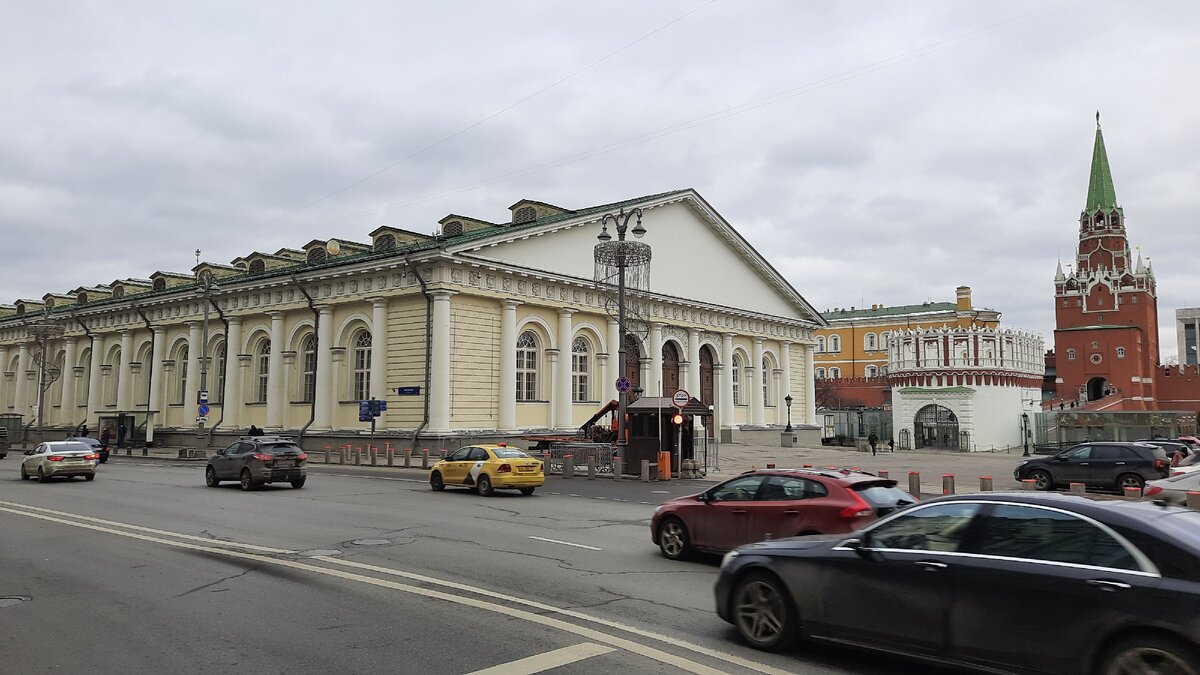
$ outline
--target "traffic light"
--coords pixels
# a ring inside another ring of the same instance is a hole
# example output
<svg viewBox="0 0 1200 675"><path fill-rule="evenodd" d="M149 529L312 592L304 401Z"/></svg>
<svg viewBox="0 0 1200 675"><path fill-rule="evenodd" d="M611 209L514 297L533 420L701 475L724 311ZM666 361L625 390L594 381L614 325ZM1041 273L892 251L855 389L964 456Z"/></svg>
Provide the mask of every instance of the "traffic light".
<svg viewBox="0 0 1200 675"><path fill-rule="evenodd" d="M672 423L676 425L682 425L684 420L683 414L677 413L672 417Z"/></svg>

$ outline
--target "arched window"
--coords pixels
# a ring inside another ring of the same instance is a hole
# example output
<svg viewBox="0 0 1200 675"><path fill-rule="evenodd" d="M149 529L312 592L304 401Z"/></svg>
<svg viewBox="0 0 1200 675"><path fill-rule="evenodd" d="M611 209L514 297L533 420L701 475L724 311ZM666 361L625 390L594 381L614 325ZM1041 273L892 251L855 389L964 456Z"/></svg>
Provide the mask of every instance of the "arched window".
<svg viewBox="0 0 1200 675"><path fill-rule="evenodd" d="M875 333L867 333L864 337L864 349L868 351L876 351L878 348L878 340Z"/></svg>
<svg viewBox="0 0 1200 675"><path fill-rule="evenodd" d="M769 388L769 382L771 374L768 360L764 356L761 365L762 399L764 407L773 405L770 395Z"/></svg>
<svg viewBox="0 0 1200 675"><path fill-rule="evenodd" d="M740 386L741 372L743 366L740 358L737 354L733 356L733 365L731 374L733 399L734 405L742 405Z"/></svg>
<svg viewBox="0 0 1200 675"><path fill-rule="evenodd" d="M107 405L111 407L116 406L118 401L118 395L119 388L122 383L118 380L121 368L122 357L122 353L116 353L113 358L111 375L110 380L111 386L108 393Z"/></svg>
<svg viewBox="0 0 1200 675"><path fill-rule="evenodd" d="M515 213L513 219L514 224L521 224L536 221L536 212L534 208L530 206L519 208Z"/></svg>
<svg viewBox="0 0 1200 675"><path fill-rule="evenodd" d="M866 368L866 377L871 378L877 377L878 373L878 368L873 365L868 365Z"/></svg>
<svg viewBox="0 0 1200 675"><path fill-rule="evenodd" d="M87 304L88 300L88 295L84 292L77 293L76 304L81 305Z"/></svg>
<svg viewBox="0 0 1200 675"><path fill-rule="evenodd" d="M536 337L532 331L526 331L519 336L516 347L516 401L537 401L537 355L538 351Z"/></svg>
<svg viewBox="0 0 1200 675"><path fill-rule="evenodd" d="M818 379L824 379L826 376L826 372L825 368L817 368L816 370L815 377Z"/></svg>
<svg viewBox="0 0 1200 675"><path fill-rule="evenodd" d="M317 357L317 339L315 334L310 334L302 342L302 365L300 398L304 402L311 402L315 400Z"/></svg>
<svg viewBox="0 0 1200 675"><path fill-rule="evenodd" d="M1074 348L1067 349L1067 358L1070 362L1076 360L1077 353Z"/></svg>
<svg viewBox="0 0 1200 675"><path fill-rule="evenodd" d="M590 346L588 340L582 337L578 337L573 341L572 348L572 401L581 402L589 400Z"/></svg>
<svg viewBox="0 0 1200 675"><path fill-rule="evenodd" d="M830 351L836 353L841 351L840 336L835 335L830 337Z"/></svg>
<svg viewBox="0 0 1200 675"><path fill-rule="evenodd" d="M816 352L826 352L826 341L824 336L817 336Z"/></svg>
<svg viewBox="0 0 1200 675"><path fill-rule="evenodd" d="M256 259L250 262L248 272L252 275L259 275L265 273L265 261L261 259Z"/></svg>
<svg viewBox="0 0 1200 675"><path fill-rule="evenodd" d="M887 349L890 343L892 335L890 331L886 331L880 334L880 347L883 349Z"/></svg>
<svg viewBox="0 0 1200 675"><path fill-rule="evenodd" d="M396 245L396 240L394 235L390 234L383 234L378 237L375 242L375 251L380 252L391 251L395 249Z"/></svg>
<svg viewBox="0 0 1200 675"><path fill-rule="evenodd" d="M225 377L227 358L227 348L225 343L223 342L217 351L217 356L215 360L215 382L216 386L214 391L210 393L210 402L215 403L222 403L225 384Z"/></svg>
<svg viewBox="0 0 1200 675"><path fill-rule="evenodd" d="M269 368L271 348L271 343L269 339L264 339L260 342L256 357L256 402L262 403L266 403L268 399L269 375Z"/></svg>
<svg viewBox="0 0 1200 675"><path fill-rule="evenodd" d="M311 265L319 264L325 262L327 258L327 254L324 247L317 247L310 250L307 255L307 263Z"/></svg>
<svg viewBox="0 0 1200 675"><path fill-rule="evenodd" d="M118 298L119 299L124 297L125 291L124 286L116 286L113 290L113 294L114 298Z"/></svg>
<svg viewBox="0 0 1200 675"><path fill-rule="evenodd" d="M1119 360L1125 358L1126 354L1126 349L1123 347L1117 347L1116 350L1116 356Z"/></svg>
<svg viewBox="0 0 1200 675"><path fill-rule="evenodd" d="M179 404L184 404L186 394L188 387L188 372L189 350L187 345L182 345L179 350L176 357L176 368L178 385L176 402Z"/></svg>
<svg viewBox="0 0 1200 675"><path fill-rule="evenodd" d="M840 368L834 367L829 370L830 378L836 379L841 377Z"/></svg>
<svg viewBox="0 0 1200 675"><path fill-rule="evenodd" d="M354 400L362 401L370 399L370 378L372 339L370 333L366 330L360 330L357 334L354 342L353 355L353 387L352 394Z"/></svg>
<svg viewBox="0 0 1200 675"><path fill-rule="evenodd" d="M166 282L164 278L160 277L154 279L152 283L152 289L155 291L161 291L166 289Z"/></svg>

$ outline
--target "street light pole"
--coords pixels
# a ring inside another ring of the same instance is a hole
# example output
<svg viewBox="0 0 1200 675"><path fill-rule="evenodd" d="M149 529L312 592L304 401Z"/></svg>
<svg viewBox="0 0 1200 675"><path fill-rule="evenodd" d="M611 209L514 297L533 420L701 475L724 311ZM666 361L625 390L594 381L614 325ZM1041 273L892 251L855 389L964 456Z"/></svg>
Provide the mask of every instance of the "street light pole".
<svg viewBox="0 0 1200 675"><path fill-rule="evenodd" d="M215 286L211 272L204 270L199 275L197 292L203 297L203 304L202 331L200 361L200 381L199 392L207 392L207 376L208 372L209 310L211 293ZM205 417L197 414L197 434L203 434L205 426ZM205 400L199 404L207 407L209 403ZM202 400L199 395L196 400ZM199 248L196 253L199 255Z"/></svg>
<svg viewBox="0 0 1200 675"><path fill-rule="evenodd" d="M1024 449L1022 457L1030 457L1029 444L1029 417L1027 412L1023 412L1022 415L1023 439Z"/></svg>
<svg viewBox="0 0 1200 675"><path fill-rule="evenodd" d="M787 424L785 430L787 432L792 432L793 430L790 415L790 411L793 400L793 397L789 394L784 398L787 410Z"/></svg>
<svg viewBox="0 0 1200 675"><path fill-rule="evenodd" d="M616 214L605 214L601 220L602 231L596 238L604 244L610 242L612 238L607 229L607 223L611 220L617 233L618 243L614 256L618 272L618 377L626 377L626 304L625 300L626 284L626 268L629 262L624 244L630 218L637 216L637 222L630 232L639 239L645 235L646 229L641 225L642 210L636 207L626 214L623 208ZM620 457L623 461L627 460L626 418L628 401L627 392L618 388L618 420L616 456Z"/></svg>

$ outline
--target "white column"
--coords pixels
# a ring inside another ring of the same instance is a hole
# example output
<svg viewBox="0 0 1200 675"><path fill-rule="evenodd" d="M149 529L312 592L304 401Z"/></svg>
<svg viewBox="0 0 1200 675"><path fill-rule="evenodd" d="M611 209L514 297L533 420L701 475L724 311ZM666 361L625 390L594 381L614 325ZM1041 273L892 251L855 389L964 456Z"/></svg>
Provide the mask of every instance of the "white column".
<svg viewBox="0 0 1200 675"><path fill-rule="evenodd" d="M816 424L816 419L815 388L813 364L814 345L809 344L803 347L805 366L804 378L805 386L804 405L805 405L803 422L807 424Z"/></svg>
<svg viewBox="0 0 1200 675"><path fill-rule="evenodd" d="M335 399L336 387L333 381L332 355L333 327L333 310L329 305L318 306L317 351L317 364L315 388L315 406L313 429L325 431L331 429L332 412ZM272 358L276 354L274 341L272 347Z"/></svg>
<svg viewBox="0 0 1200 675"><path fill-rule="evenodd" d="M148 396L148 407L151 412L148 414L146 438L148 444L154 440L154 429L161 423L165 421L165 413L162 402L163 382L163 362L168 356L165 352L165 327L153 327L152 332L152 347L151 362L142 366L150 369L150 380Z"/></svg>
<svg viewBox="0 0 1200 675"><path fill-rule="evenodd" d="M554 389L554 397L556 402L555 411L556 415L554 425L557 429L570 429L574 427L573 420L572 367L572 349L573 333L572 316L576 310L568 309L559 309L557 330L559 347L559 360Z"/></svg>
<svg viewBox="0 0 1200 675"><path fill-rule="evenodd" d="M97 419L94 427L96 434L100 433L98 416L102 394L102 375L101 366L103 347L103 337L96 336L91 342L87 405L87 416L96 415Z"/></svg>
<svg viewBox="0 0 1200 675"><path fill-rule="evenodd" d="M686 384L684 388L688 390L689 394L696 399L700 399L700 334L698 329L693 328L688 330L688 362Z"/></svg>
<svg viewBox="0 0 1200 675"><path fill-rule="evenodd" d="M753 376L747 379L751 386L751 396L752 424L760 426L765 424L764 384L769 383L765 378L770 374L764 373L762 368L764 352L763 338L757 336L753 341L753 353L750 371Z"/></svg>
<svg viewBox="0 0 1200 675"><path fill-rule="evenodd" d="M559 419L561 404L556 387L560 370L559 349L555 348L547 348L545 352L548 371L546 381L549 390L548 399L549 406L548 417L545 421L545 426L551 428L556 427L556 420Z"/></svg>
<svg viewBox="0 0 1200 675"><path fill-rule="evenodd" d="M5 370L8 366L8 348L5 346L0 346L0 413L6 410L9 397L6 386L3 379Z"/></svg>
<svg viewBox="0 0 1200 675"><path fill-rule="evenodd" d="M505 299L500 301L501 307L501 328L499 360L500 364L499 393L498 391L499 407L498 413L499 431L512 431L517 429L516 418L516 361L515 354L517 335L516 307L521 303L515 300Z"/></svg>
<svg viewBox="0 0 1200 675"><path fill-rule="evenodd" d="M29 390L27 374L31 365L31 361L28 344L21 343L18 350L18 364L14 379L14 412L24 416L21 424L25 424L32 420L29 399Z"/></svg>
<svg viewBox="0 0 1200 675"><path fill-rule="evenodd" d="M387 354L387 318L388 300L384 298L372 298L372 317L371 336L372 340L370 374L370 396L382 400L386 400L388 390L386 378Z"/></svg>
<svg viewBox="0 0 1200 675"><path fill-rule="evenodd" d="M607 346L608 358L607 371L601 392L601 403L604 404L619 397L615 387L615 382L623 373L619 355L621 340L618 322L614 319L610 319L607 328Z"/></svg>
<svg viewBox="0 0 1200 675"><path fill-rule="evenodd" d="M658 323L651 323L649 329L649 362L650 377L649 381L643 380L643 387L646 391L647 395L656 397L669 396L671 392L664 393L663 389L662 324Z"/></svg>
<svg viewBox="0 0 1200 675"><path fill-rule="evenodd" d="M271 342L268 363L268 381L266 427L273 429L283 429L284 406L287 393L283 378L283 353L286 349L284 330L285 316L283 312L276 311L267 313L271 319L270 338ZM319 350L325 351L330 345L318 345ZM330 388L330 383L326 382L325 387Z"/></svg>
<svg viewBox="0 0 1200 675"><path fill-rule="evenodd" d="M722 366L720 384L720 423L723 428L731 428L735 426L733 391L733 384L732 380L734 371L733 352L733 333L723 333L722 338L722 347L721 360Z"/></svg>
<svg viewBox="0 0 1200 675"><path fill-rule="evenodd" d="M778 423L786 425L788 417L787 405L785 399L788 395L792 395L793 399L798 398L792 393L791 376L791 342L783 341L781 348L782 381L779 393L777 395L777 409L780 413Z"/></svg>
<svg viewBox="0 0 1200 675"><path fill-rule="evenodd" d="M224 380L225 384L225 390L222 394L222 405L223 425L230 429L237 430L241 427L240 419L243 407L242 392L242 380L240 376L239 355L242 350L241 318L231 317L228 321L228 332L225 343L226 352Z"/></svg>
<svg viewBox="0 0 1200 675"><path fill-rule="evenodd" d="M197 416L197 394L199 383L199 360L202 347L201 342L201 322L188 322L187 326L189 330L187 370L187 388L184 394L184 411L183 416L184 426L194 426L189 423ZM183 364L177 364L177 368Z"/></svg>
<svg viewBox="0 0 1200 675"><path fill-rule="evenodd" d="M430 366L431 370L430 391L429 431L436 433L449 431L451 420L450 408L451 402L450 392L451 380L450 366L451 360L450 348L451 298L455 293L451 291L439 290L432 292L433 299L432 334L432 351L430 355Z"/></svg>
<svg viewBox="0 0 1200 675"><path fill-rule="evenodd" d="M76 380L73 369L77 358L78 338L74 337L64 339L64 356L63 365L60 375L62 379L61 397L59 403L63 421L73 426L77 422L74 418L76 413ZM3 363L4 355L0 352L0 363Z"/></svg>
<svg viewBox="0 0 1200 675"><path fill-rule="evenodd" d="M117 410L124 412L131 410L132 378L132 362L135 357L133 353L133 330L123 330L120 332L121 338L121 361L119 371L117 375Z"/></svg>

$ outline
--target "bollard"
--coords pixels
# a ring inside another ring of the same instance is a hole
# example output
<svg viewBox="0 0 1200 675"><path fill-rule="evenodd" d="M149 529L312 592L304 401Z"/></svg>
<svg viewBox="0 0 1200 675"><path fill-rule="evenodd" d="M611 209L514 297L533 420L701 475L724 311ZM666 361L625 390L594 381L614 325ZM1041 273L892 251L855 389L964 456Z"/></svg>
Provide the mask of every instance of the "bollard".
<svg viewBox="0 0 1200 675"><path fill-rule="evenodd" d="M622 480L623 468L623 460L619 457L614 457L614 480L618 481Z"/></svg>
<svg viewBox="0 0 1200 675"><path fill-rule="evenodd" d="M327 444L324 448L324 464L331 464L331 445Z"/></svg>
<svg viewBox="0 0 1200 675"><path fill-rule="evenodd" d="M994 491L993 482L993 476L980 476L979 478L980 484L979 490L982 492Z"/></svg>
<svg viewBox="0 0 1200 675"><path fill-rule="evenodd" d="M658 463L657 478L661 481L667 481L671 480L671 461L670 452L666 451L658 452Z"/></svg>
<svg viewBox="0 0 1200 675"><path fill-rule="evenodd" d="M813 465L809 463L806 463L802 465L802 468L813 468Z"/></svg>
<svg viewBox="0 0 1200 675"><path fill-rule="evenodd" d="M354 447L353 451L354 465L357 466L361 466L362 462L361 447Z"/></svg>
<svg viewBox="0 0 1200 675"><path fill-rule="evenodd" d="M378 453L378 449L373 446L368 446L369 457L370 465L373 467L377 466Z"/></svg>
<svg viewBox="0 0 1200 675"><path fill-rule="evenodd" d="M596 458L593 456L589 456L587 459L587 480L595 480L596 474Z"/></svg>
<svg viewBox="0 0 1200 675"><path fill-rule="evenodd" d="M1084 483L1076 482L1071 482L1069 485L1070 494L1079 495L1086 495L1086 487Z"/></svg>
<svg viewBox="0 0 1200 675"><path fill-rule="evenodd" d="M1142 491L1141 488L1135 487L1125 487L1123 490L1123 495L1125 499L1136 500L1140 499L1142 495Z"/></svg>
<svg viewBox="0 0 1200 675"><path fill-rule="evenodd" d="M1021 489L1031 491L1036 490L1036 484L1034 479L1021 479Z"/></svg>
<svg viewBox="0 0 1200 675"><path fill-rule="evenodd" d="M910 471L908 475L909 493L918 499L922 498L921 497L920 472Z"/></svg>
<svg viewBox="0 0 1200 675"><path fill-rule="evenodd" d="M650 464L649 460L641 460L641 480L644 482L650 482Z"/></svg>
<svg viewBox="0 0 1200 675"><path fill-rule="evenodd" d="M887 470L879 470L878 472L878 476L882 478L887 479L891 476L889 476L889 471Z"/></svg>
<svg viewBox="0 0 1200 675"><path fill-rule="evenodd" d="M573 478L574 470L574 458L572 454L568 453L563 455L562 468L562 478L567 479Z"/></svg>
<svg viewBox="0 0 1200 675"><path fill-rule="evenodd" d="M339 457L339 462L337 463L344 465L346 462L346 446L340 446L338 449Z"/></svg>
<svg viewBox="0 0 1200 675"><path fill-rule="evenodd" d="M955 495L955 474L943 474L942 495Z"/></svg>
<svg viewBox="0 0 1200 675"><path fill-rule="evenodd" d="M410 447L404 449L404 468L411 468L412 454L412 448Z"/></svg>
<svg viewBox="0 0 1200 675"><path fill-rule="evenodd" d="M1186 503L1189 508L1193 509L1200 510L1200 492L1196 491L1188 491L1186 498Z"/></svg>
<svg viewBox="0 0 1200 675"><path fill-rule="evenodd" d="M386 464L389 468L394 466L394 449L389 444L385 447L386 457Z"/></svg>
<svg viewBox="0 0 1200 675"><path fill-rule="evenodd" d="M429 448L422 448L422 469L429 469Z"/></svg>

